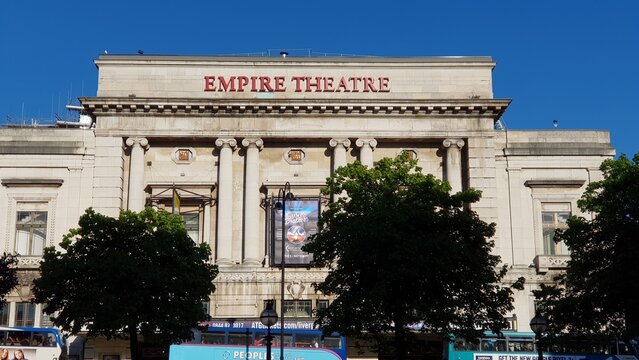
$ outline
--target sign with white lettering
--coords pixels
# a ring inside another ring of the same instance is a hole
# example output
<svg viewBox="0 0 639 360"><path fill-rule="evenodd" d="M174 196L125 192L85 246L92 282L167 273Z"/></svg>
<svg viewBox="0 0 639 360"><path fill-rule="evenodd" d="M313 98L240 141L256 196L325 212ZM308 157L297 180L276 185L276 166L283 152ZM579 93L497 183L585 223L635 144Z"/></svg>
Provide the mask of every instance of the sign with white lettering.
<svg viewBox="0 0 639 360"><path fill-rule="evenodd" d="M183 345L170 345L169 360L221 359L226 360L266 360L266 348L263 346L253 346L249 347L233 346L199 345L194 345L187 344ZM334 352L326 349L312 348L307 349L303 348L285 348L285 358L299 360L343 360ZM273 359L280 359L280 348L273 347L271 353Z"/></svg>
<svg viewBox="0 0 639 360"><path fill-rule="evenodd" d="M526 353L499 353L497 354L475 353L473 358L476 360L537 360L539 356L535 355ZM575 355L563 355L543 354L543 360L578 360L585 359L585 356Z"/></svg>

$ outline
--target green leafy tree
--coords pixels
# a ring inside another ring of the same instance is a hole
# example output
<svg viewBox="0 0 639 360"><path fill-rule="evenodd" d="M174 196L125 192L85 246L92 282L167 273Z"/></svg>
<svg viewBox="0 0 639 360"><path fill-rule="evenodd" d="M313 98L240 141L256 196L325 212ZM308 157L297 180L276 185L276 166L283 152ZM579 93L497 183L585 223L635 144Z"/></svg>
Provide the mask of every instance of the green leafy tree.
<svg viewBox="0 0 639 360"><path fill-rule="evenodd" d="M592 338L623 339L628 340L639 336L639 248L639 153L631 160L624 155L617 159L604 160L600 168L604 176L603 180L590 183L577 205L582 212L592 214L585 217L574 216L569 219L567 229L556 232L555 241L563 241L572 254L566 272L555 279L556 283L550 286L545 286L535 294L539 299L551 327L549 333Z"/></svg>
<svg viewBox="0 0 639 360"><path fill-rule="evenodd" d="M417 324L430 333L477 338L485 328L498 332L508 326L504 314L513 309L511 287L503 286L501 281L506 273L506 265L500 267L500 257L491 253L495 225L484 222L467 205L480 200L480 191L470 189L451 195L448 183L422 173L416 162L402 156L393 159L383 158L371 169L356 162L340 168L327 181L326 194L340 194L320 216L319 230L303 249L313 254L315 266L329 268L325 282L313 285L322 293L337 296L327 309L318 311L318 323L325 332L338 331L345 335L377 337L387 335L393 339L388 350L398 358L405 358L411 335L409 328ZM523 288L523 279L519 279L512 287Z"/></svg>
<svg viewBox="0 0 639 360"><path fill-rule="evenodd" d="M18 283L17 275L15 266L17 262L17 258L11 254L4 253L0 258L0 311L6 304L6 295L16 287Z"/></svg>
<svg viewBox="0 0 639 360"><path fill-rule="evenodd" d="M164 212L147 208L141 212L121 211L118 218L106 216L89 209L79 219L79 228L70 230L64 237L60 245L64 251L58 251L54 247L46 248L40 268L41 277L34 281L35 302L46 304L45 312L53 315L54 324L74 334L87 330L89 336L102 335L109 339L129 336L131 355L134 360L138 358L138 335L157 344L167 344L192 338L191 328L209 317L201 305L215 289L212 283L218 272L217 267L209 263L210 249L207 244L195 244L186 233L182 219Z"/></svg>

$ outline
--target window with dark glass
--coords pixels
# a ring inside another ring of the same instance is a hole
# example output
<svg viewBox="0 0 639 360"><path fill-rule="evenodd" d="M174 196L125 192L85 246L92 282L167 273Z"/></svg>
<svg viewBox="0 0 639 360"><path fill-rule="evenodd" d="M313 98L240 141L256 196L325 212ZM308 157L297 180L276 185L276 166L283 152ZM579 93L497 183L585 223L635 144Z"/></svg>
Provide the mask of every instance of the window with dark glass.
<svg viewBox="0 0 639 360"><path fill-rule="evenodd" d="M20 255L24 255L41 256L46 243L47 215L47 212L43 211L17 211L15 252Z"/></svg>
<svg viewBox="0 0 639 360"><path fill-rule="evenodd" d="M22 302L16 303L15 324L16 326L20 326L25 327L34 326L35 320L35 304L28 302Z"/></svg>
<svg viewBox="0 0 639 360"><path fill-rule="evenodd" d="M8 302L3 305L1 310L0 311L0 325L3 326L8 326L9 324L9 304Z"/></svg>

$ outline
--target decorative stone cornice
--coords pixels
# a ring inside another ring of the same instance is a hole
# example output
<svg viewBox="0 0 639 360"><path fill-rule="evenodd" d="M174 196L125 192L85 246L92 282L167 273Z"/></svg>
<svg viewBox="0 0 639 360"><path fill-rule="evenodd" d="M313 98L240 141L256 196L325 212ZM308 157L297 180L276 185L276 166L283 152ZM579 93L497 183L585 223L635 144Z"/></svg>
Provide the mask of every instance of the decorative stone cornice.
<svg viewBox="0 0 639 360"><path fill-rule="evenodd" d="M355 116L359 115L390 116L436 115L441 116L470 117L483 116L495 118L499 118L511 102L507 99L476 99L426 100L415 102L401 100L390 102L368 100L364 101L316 100L285 100L223 99L219 100L168 98L164 99L142 98L86 97L80 99L85 109L93 116L116 114L122 116L132 115L137 116L165 114L172 116L201 116L268 115L276 115L280 116L304 114L335 116Z"/></svg>

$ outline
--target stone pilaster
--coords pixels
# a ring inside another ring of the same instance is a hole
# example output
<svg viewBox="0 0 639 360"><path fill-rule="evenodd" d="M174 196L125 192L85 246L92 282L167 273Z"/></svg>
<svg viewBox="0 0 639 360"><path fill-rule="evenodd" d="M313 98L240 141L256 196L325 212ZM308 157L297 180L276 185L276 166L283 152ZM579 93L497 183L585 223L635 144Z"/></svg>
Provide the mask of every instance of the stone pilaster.
<svg viewBox="0 0 639 360"><path fill-rule="evenodd" d="M462 190L462 173L461 154L461 150L466 143L461 139L446 139L442 142L445 149L446 149L445 178L449 183L452 189L450 193L456 193Z"/></svg>
<svg viewBox="0 0 639 360"><path fill-rule="evenodd" d="M230 264L232 261L232 221L233 213L232 209L233 205L233 177L232 160L233 152L237 145L237 141L232 138L218 138L214 143L219 149L218 179L217 210L217 254L216 258L218 264Z"/></svg>
<svg viewBox="0 0 639 360"><path fill-rule="evenodd" d="M138 212L144 209L146 201L144 189L144 171L145 167L144 160L144 152L149 148L147 138L131 137L126 140L126 146L131 147L130 158L129 183L128 202L128 209L134 211Z"/></svg>
<svg viewBox="0 0 639 360"><path fill-rule="evenodd" d="M356 140L356 144L360 149L360 155L359 159L362 164L369 167L373 167L373 151L377 145L377 140L371 138L365 139L367 138L360 138Z"/></svg>
<svg viewBox="0 0 639 360"><path fill-rule="evenodd" d="M244 216L244 255L243 264L250 265L256 265L260 264L259 252L261 248L259 242L260 226L259 222L260 210L260 164L259 153L263 146L263 140L259 138L246 138L242 140L242 144L246 149L245 191Z"/></svg>

